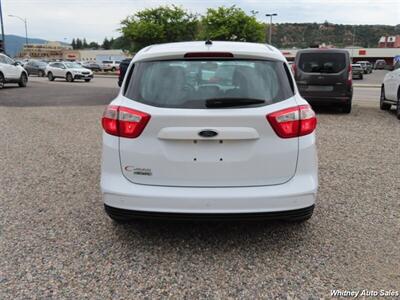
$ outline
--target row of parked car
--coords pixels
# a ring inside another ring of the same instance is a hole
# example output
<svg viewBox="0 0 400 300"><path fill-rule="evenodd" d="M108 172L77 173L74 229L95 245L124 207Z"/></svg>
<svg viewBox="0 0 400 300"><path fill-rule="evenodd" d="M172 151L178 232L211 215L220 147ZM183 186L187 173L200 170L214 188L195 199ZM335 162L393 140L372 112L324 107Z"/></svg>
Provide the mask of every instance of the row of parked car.
<svg viewBox="0 0 400 300"><path fill-rule="evenodd" d="M119 70L119 66L121 62L116 60L107 60L100 63L88 61L74 61L78 64L87 69L89 69L95 72L106 71L110 71L114 72ZM16 61L27 70L29 76L30 75L45 76L45 70L48 64L54 61L38 60L32 59L30 60L20 60Z"/></svg>

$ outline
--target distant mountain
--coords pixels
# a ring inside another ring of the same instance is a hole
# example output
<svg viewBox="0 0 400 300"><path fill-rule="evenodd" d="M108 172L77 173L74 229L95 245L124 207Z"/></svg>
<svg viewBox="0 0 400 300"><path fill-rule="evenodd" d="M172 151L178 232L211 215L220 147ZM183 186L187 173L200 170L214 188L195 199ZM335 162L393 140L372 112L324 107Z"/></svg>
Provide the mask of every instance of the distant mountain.
<svg viewBox="0 0 400 300"><path fill-rule="evenodd" d="M23 47L26 42L26 41L25 37L23 37L15 35L5 35L5 38L6 52L9 56L13 57L19 53L21 51L22 51ZM47 40L35 38L28 38L28 43L39 44L44 44L48 42ZM64 44L66 43L61 43Z"/></svg>
<svg viewBox="0 0 400 300"><path fill-rule="evenodd" d="M358 46L371 48L378 47L378 42L381 36L400 35L400 24L395 26L383 25L351 25L333 24L326 21L325 23L283 23L275 24L273 28L273 45L279 48L290 48L294 47L299 48L309 47L311 45L324 43L327 45L333 45L337 47L344 47L352 45L354 40L354 44Z"/></svg>

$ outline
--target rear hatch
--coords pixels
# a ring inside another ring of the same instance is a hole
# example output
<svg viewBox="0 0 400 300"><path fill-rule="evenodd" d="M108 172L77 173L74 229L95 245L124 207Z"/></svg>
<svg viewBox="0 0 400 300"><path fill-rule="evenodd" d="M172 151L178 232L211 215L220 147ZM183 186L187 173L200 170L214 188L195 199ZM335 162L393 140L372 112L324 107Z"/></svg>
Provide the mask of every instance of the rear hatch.
<svg viewBox="0 0 400 300"><path fill-rule="evenodd" d="M302 96L306 97L309 95L317 94L321 96L334 96L332 95L343 96L345 92L349 89L349 74L350 70L348 58L345 52L342 52L319 50L311 52L300 52L296 58L296 73L295 75L298 88Z"/></svg>
<svg viewBox="0 0 400 300"><path fill-rule="evenodd" d="M216 187L235 186L257 186L283 184L295 175L298 152L298 138L279 138L265 117L270 113L297 105L289 81L288 70L282 61L220 60L207 61L203 60L183 60L181 61L161 61L136 63L133 73L129 77L123 105L146 114L150 118L143 132L136 138L120 138L120 154L121 168L125 177L133 183L164 186Z"/></svg>

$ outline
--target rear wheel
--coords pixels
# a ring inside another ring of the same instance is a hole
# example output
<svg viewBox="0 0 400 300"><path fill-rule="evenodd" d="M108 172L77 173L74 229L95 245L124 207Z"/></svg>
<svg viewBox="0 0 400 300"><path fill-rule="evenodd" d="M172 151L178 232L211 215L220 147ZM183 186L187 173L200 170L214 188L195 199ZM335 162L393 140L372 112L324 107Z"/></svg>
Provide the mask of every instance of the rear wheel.
<svg viewBox="0 0 400 300"><path fill-rule="evenodd" d="M49 71L48 76L49 81L54 81L55 78L54 77L52 73L50 72Z"/></svg>
<svg viewBox="0 0 400 300"><path fill-rule="evenodd" d="M111 71L114 72L116 71L116 68L114 67L112 67Z"/></svg>
<svg viewBox="0 0 400 300"><path fill-rule="evenodd" d="M73 82L74 80L74 79L71 73L67 73L66 76L66 81L69 82Z"/></svg>
<svg viewBox="0 0 400 300"><path fill-rule="evenodd" d="M38 76L40 77L44 77L45 76L45 72L41 70L38 72Z"/></svg>
<svg viewBox="0 0 400 300"><path fill-rule="evenodd" d="M1 90L4 86L5 79L2 73L0 73L0 88Z"/></svg>
<svg viewBox="0 0 400 300"><path fill-rule="evenodd" d="M360 74L360 78L362 81L363 78L363 74Z"/></svg>
<svg viewBox="0 0 400 300"><path fill-rule="evenodd" d="M389 110L391 108L391 104L385 103L386 98L385 97L385 93L383 85L381 89L380 102L380 109L383 110Z"/></svg>
<svg viewBox="0 0 400 300"><path fill-rule="evenodd" d="M396 116L400 121L400 93L399 93L397 103L396 112Z"/></svg>
<svg viewBox="0 0 400 300"><path fill-rule="evenodd" d="M286 222L295 223L302 223L310 219L311 219L311 218L313 214L313 212L309 213L309 214L299 217L292 218L285 220Z"/></svg>
<svg viewBox="0 0 400 300"><path fill-rule="evenodd" d="M90 79L85 79L85 82L90 82L92 80Z"/></svg>
<svg viewBox="0 0 400 300"><path fill-rule="evenodd" d="M25 87L27 86L28 78L26 73L24 72L23 72L20 77L20 79L18 83L20 87Z"/></svg>
<svg viewBox="0 0 400 300"><path fill-rule="evenodd" d="M341 109L343 113L347 114L351 113L352 107L352 102L350 99L349 101L343 104L342 105Z"/></svg>

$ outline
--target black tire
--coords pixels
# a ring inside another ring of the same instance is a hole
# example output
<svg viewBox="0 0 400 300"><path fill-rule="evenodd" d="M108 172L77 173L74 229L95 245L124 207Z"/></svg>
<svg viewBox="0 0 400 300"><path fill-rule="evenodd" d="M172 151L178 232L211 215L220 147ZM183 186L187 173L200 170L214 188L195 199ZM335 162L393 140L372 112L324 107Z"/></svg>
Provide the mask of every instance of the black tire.
<svg viewBox="0 0 400 300"><path fill-rule="evenodd" d="M391 104L383 102L386 100L385 95L384 89L383 85L381 89L380 102L380 109L383 110L389 110L391 108Z"/></svg>
<svg viewBox="0 0 400 300"><path fill-rule="evenodd" d="M133 221L133 219L129 218L125 218L114 214L109 211L106 208L106 212L110 219L114 221L115 223L120 224L124 224L129 223Z"/></svg>
<svg viewBox="0 0 400 300"><path fill-rule="evenodd" d="M5 79L2 73L0 73L0 89L4 88L4 85Z"/></svg>
<svg viewBox="0 0 400 300"><path fill-rule="evenodd" d="M305 222L310 219L311 219L311 218L313 214L314 213L311 213L302 217L293 218L289 219L287 219L284 221L291 223L301 223Z"/></svg>
<svg viewBox="0 0 400 300"><path fill-rule="evenodd" d="M364 79L363 78L363 74L360 74L360 80Z"/></svg>
<svg viewBox="0 0 400 300"><path fill-rule="evenodd" d="M66 81L69 82L73 82L74 80L74 79L71 73L67 73L66 76Z"/></svg>
<svg viewBox="0 0 400 300"><path fill-rule="evenodd" d="M350 99L349 101L343 104L342 104L341 108L342 112L346 114L350 114L352 109L352 102Z"/></svg>
<svg viewBox="0 0 400 300"><path fill-rule="evenodd" d="M50 81L54 81L55 78L54 77L52 73L53 72L49 72L47 76L49 80Z"/></svg>
<svg viewBox="0 0 400 300"><path fill-rule="evenodd" d="M111 69L112 72L115 72L116 70L115 66L114 68L113 66Z"/></svg>
<svg viewBox="0 0 400 300"><path fill-rule="evenodd" d="M45 72L41 70L38 72L38 76L40 77L44 77L45 76Z"/></svg>
<svg viewBox="0 0 400 300"><path fill-rule="evenodd" d="M400 91L399 93L397 103L396 111L396 115L397 119L399 119L400 121Z"/></svg>
<svg viewBox="0 0 400 300"><path fill-rule="evenodd" d="M27 86L28 78L27 74L24 72L23 72L20 77L20 79L18 83L19 87L25 87Z"/></svg>
<svg viewBox="0 0 400 300"><path fill-rule="evenodd" d="M83 81L88 82L92 81L90 80L92 79L86 79Z"/></svg>

